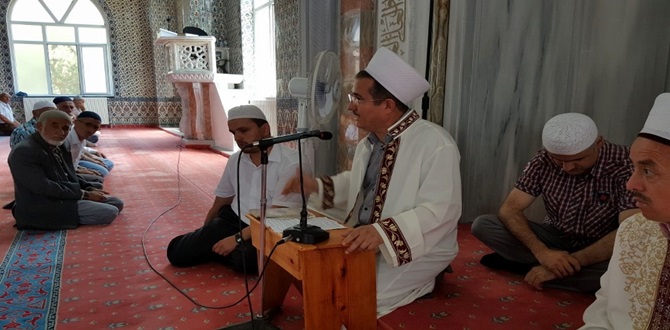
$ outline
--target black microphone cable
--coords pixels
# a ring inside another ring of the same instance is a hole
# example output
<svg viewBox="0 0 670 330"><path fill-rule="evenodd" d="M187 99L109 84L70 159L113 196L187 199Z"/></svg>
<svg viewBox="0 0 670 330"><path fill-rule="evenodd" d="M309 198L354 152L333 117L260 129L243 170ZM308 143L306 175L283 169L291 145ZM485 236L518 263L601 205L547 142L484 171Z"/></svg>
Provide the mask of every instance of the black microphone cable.
<svg viewBox="0 0 670 330"><path fill-rule="evenodd" d="M243 269L245 273L245 295L236 301L232 303L222 306L215 306L205 305L198 302L181 289L163 274L151 263L146 246L146 236L157 220L181 204L182 199L181 192L180 160L181 156L181 152L184 147L182 143L176 146L179 150L177 160L177 201L159 214L155 218L151 220L144 232L141 239L141 244L145 260L150 269L178 292L198 307L210 309L226 309L237 305L244 300L248 300L252 317L253 319L253 312L250 300L250 295L257 287L265 273L267 265L276 249L279 245L283 244L291 239L291 237L285 237L278 241L273 247L264 263L263 270L259 275L256 283L249 289L244 255L243 256ZM237 177L238 181L238 195L239 193L239 157L238 160L238 173ZM238 197L238 211L239 213L240 201Z"/></svg>

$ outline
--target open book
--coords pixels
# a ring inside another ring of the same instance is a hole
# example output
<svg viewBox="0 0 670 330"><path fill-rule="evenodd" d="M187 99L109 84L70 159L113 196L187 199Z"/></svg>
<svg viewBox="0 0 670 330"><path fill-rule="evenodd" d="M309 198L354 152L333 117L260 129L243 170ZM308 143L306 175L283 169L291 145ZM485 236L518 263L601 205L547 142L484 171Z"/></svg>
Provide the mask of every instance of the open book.
<svg viewBox="0 0 670 330"><path fill-rule="evenodd" d="M266 211L266 227L267 227L278 233L282 233L284 230L300 224L300 208L268 208ZM340 223L326 217L316 216L312 213L308 211L308 215L307 224L317 226L325 230L328 230L346 228ZM260 218L260 210L256 209L253 209L248 212L255 217Z"/></svg>

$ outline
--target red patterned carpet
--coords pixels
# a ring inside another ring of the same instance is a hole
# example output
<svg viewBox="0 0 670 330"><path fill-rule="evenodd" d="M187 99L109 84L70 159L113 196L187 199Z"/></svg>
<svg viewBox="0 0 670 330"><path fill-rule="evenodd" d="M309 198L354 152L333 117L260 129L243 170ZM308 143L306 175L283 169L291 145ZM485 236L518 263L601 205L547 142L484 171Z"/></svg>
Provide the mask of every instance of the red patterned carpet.
<svg viewBox="0 0 670 330"><path fill-rule="evenodd" d="M104 129L98 148L117 164L105 183L107 190L125 201L126 207L120 217L111 225L82 227L67 232L62 261L61 281L57 287L58 302L53 314L57 328L72 329L128 328L139 329L213 329L247 320L249 313L246 301L226 309L205 308L197 305L182 295L148 265L144 252L156 270L199 304L210 307L221 307L235 302L245 293L243 278L220 265L210 264L183 269L170 266L165 257L165 247L172 237L200 226L213 198L213 191L228 159L208 150L178 149L180 139L159 129L139 128L134 129ZM379 329L575 329L581 325L581 314L593 299L590 295L568 293L555 290L536 291L528 287L519 276L489 271L477 262L487 250L469 234L469 226L461 225L459 236L461 251L453 266L455 274L447 274L432 298L421 300L402 308L379 320ZM273 322L283 329L303 329L301 296L293 288L289 293L283 311ZM7 138L0 138L0 204L14 199L11 178L5 159L9 152ZM9 210L0 210L0 257L5 258L17 233ZM27 329L25 325L13 325L2 318L9 312L0 310L0 328ZM159 215L172 208L155 221Z"/></svg>

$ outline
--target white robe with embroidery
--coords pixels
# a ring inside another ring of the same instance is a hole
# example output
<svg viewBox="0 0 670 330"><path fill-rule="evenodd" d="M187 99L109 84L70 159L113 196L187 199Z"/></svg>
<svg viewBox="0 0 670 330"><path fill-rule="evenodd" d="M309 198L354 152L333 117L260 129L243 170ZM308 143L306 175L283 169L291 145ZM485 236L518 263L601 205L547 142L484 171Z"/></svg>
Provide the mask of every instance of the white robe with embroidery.
<svg viewBox="0 0 670 330"><path fill-rule="evenodd" d="M398 308L433 290L435 276L453 261L458 251L457 236L457 225L462 209L461 187L459 163L460 157L455 141L443 128L421 118L411 109L389 131L396 139L400 139L388 184L379 179L376 198L385 200L381 213L373 214L374 227L384 240L377 258L377 304L378 318ZM349 225L355 225L362 198L362 184L371 152L371 144L364 138L357 146L351 170L331 177L334 191L333 202L334 206L350 211ZM324 183L319 179L319 193L315 200L320 206L324 198ZM381 169L382 174L386 173L389 157L385 154ZM385 196L380 196L379 190L386 190Z"/></svg>
<svg viewBox="0 0 670 330"><path fill-rule="evenodd" d="M640 213L625 220L618 229L612 257L607 271L601 278L601 288L596 294L596 301L586 309L583 317L585 324L581 329L647 329L654 309L659 281L666 257L668 240L664 235L658 223L647 219Z"/></svg>

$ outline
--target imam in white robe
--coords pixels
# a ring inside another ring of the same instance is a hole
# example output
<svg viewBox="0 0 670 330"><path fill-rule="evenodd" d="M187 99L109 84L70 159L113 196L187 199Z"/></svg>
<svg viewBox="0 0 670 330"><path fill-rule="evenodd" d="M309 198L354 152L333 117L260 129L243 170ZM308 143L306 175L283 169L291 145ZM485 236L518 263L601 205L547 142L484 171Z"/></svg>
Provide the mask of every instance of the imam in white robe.
<svg viewBox="0 0 670 330"><path fill-rule="evenodd" d="M457 226L462 210L461 182L459 164L460 156L454 139L441 127L423 119L413 110L409 111L387 131L394 138L385 148L377 186L371 223L384 240L377 258L377 305L378 317L385 315L397 308L407 304L433 290L436 276L453 261L458 251L457 236ZM312 197L313 201L325 209L336 207L349 211L346 223L351 226L358 224L358 210L362 201L362 185L372 148L368 139L363 139L357 146L351 170L319 179L319 192Z"/></svg>

